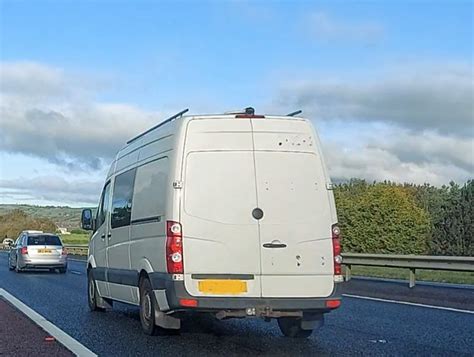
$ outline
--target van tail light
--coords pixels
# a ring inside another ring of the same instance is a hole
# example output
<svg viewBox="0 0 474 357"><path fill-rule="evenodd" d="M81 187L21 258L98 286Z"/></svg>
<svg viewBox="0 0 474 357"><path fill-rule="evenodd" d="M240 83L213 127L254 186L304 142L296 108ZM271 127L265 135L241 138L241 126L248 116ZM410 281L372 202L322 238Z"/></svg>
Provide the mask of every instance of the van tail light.
<svg viewBox="0 0 474 357"><path fill-rule="evenodd" d="M68 253L66 248L64 247L62 247L62 253L60 253L64 256L66 256Z"/></svg>
<svg viewBox="0 0 474 357"><path fill-rule="evenodd" d="M26 255L28 254L28 250L26 246L24 248L23 246L20 250L20 254L22 255Z"/></svg>
<svg viewBox="0 0 474 357"><path fill-rule="evenodd" d="M334 266L334 275L342 275L342 258L341 254L340 235L340 229L338 225L334 224L331 229L332 233L332 238Z"/></svg>
<svg viewBox="0 0 474 357"><path fill-rule="evenodd" d="M329 308L333 309L337 308L341 305L341 301L339 300L327 300L326 303L326 307Z"/></svg>
<svg viewBox="0 0 474 357"><path fill-rule="evenodd" d="M182 228L180 223L173 221L167 221L166 253L167 269L168 273L173 274L184 274L183 263L183 257L182 234Z"/></svg>

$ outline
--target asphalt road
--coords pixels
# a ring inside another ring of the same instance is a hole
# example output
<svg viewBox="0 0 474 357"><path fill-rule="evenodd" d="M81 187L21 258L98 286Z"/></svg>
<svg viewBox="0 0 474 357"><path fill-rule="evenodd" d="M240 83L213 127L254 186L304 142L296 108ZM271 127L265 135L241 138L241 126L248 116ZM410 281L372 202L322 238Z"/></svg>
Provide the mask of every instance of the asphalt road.
<svg viewBox="0 0 474 357"><path fill-rule="evenodd" d="M258 319L216 321L212 318L201 316L190 316L184 320L181 335L148 337L141 332L137 308L115 302L113 310L103 313L90 313L87 306L85 266L83 262L70 261L68 273L63 275L46 272L27 272L18 274L8 271L6 253L0 253L0 286L35 310L91 350L102 356L151 355L240 355L244 354L261 355L352 355L405 355L474 356L474 314L346 297L341 308L327 315L325 326L316 332L307 340L296 340L282 337L275 321L268 323ZM402 299L443 306L474 310L474 290L424 286L409 290L405 285L383 282L354 280L343 287L347 294L374 296L385 295L392 299ZM0 316L0 324L9 323Z"/></svg>

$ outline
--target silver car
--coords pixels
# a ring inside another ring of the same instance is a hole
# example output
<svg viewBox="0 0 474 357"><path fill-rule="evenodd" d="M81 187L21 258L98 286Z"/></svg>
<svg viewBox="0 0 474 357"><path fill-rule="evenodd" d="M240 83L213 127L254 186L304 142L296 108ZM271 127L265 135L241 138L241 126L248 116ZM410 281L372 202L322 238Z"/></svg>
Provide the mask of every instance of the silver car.
<svg viewBox="0 0 474 357"><path fill-rule="evenodd" d="M31 269L40 268L53 270L58 269L60 273L66 273L67 269L67 252L60 239L57 235L46 233L23 231L10 249L8 262L10 270L15 270L19 272L26 269Z"/></svg>

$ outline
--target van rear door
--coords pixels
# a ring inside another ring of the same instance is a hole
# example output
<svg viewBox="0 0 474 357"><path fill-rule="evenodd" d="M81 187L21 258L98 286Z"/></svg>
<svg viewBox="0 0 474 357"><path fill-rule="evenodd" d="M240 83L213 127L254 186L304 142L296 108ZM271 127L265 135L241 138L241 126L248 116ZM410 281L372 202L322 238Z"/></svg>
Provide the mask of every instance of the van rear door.
<svg viewBox="0 0 474 357"><path fill-rule="evenodd" d="M292 119L290 120L252 119L255 147L255 158L258 204L264 215L259 221L259 226L262 273L261 280L262 297L325 297L330 295L333 289L333 265L331 233L331 226L334 221L331 194L326 188L327 179L317 139L313 134L311 126L305 121Z"/></svg>
<svg viewBox="0 0 474 357"><path fill-rule="evenodd" d="M184 159L182 202L180 219L183 229L183 255L185 278L185 287L190 294L196 296L234 296L257 297L261 296L260 283L260 243L258 231L258 223L252 216L252 212L257 206L254 158L250 120L223 119L195 119L190 121L187 128Z"/></svg>

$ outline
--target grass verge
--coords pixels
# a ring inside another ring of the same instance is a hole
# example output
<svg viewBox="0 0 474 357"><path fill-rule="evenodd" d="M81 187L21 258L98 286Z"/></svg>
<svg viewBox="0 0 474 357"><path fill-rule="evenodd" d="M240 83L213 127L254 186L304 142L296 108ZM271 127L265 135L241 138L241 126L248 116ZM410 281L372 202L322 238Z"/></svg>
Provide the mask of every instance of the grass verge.
<svg viewBox="0 0 474 357"><path fill-rule="evenodd" d="M61 235L61 240L62 240L64 244L88 244L89 242L89 234L71 234L67 235Z"/></svg>
<svg viewBox="0 0 474 357"><path fill-rule="evenodd" d="M449 283L464 284L469 284L474 285L474 273L470 272L438 271L440 270L416 270L416 281L425 281ZM371 267L361 266L352 266L352 276L361 276L376 277L396 279L403 279L408 281L409 277L409 270L401 268Z"/></svg>

